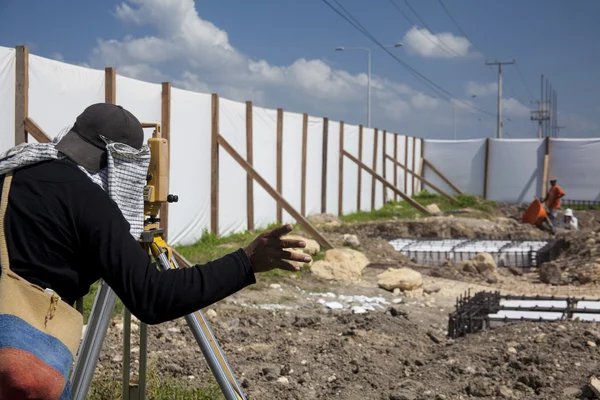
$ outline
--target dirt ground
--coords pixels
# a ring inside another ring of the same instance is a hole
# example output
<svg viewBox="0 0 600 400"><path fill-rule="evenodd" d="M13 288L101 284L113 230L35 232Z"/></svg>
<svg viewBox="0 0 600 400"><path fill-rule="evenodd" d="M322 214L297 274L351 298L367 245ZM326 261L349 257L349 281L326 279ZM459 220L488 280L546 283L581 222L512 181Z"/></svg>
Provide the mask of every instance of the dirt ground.
<svg viewBox="0 0 600 400"><path fill-rule="evenodd" d="M547 284L541 281L538 269L521 274L503 267L494 282L467 273L441 274L441 268L416 265L395 251L387 241L398 237L549 238L547 234L516 222L521 210L515 207L504 207L501 214L487 220L471 219L468 212L449 216L319 227L336 246L342 243L344 234L356 234L361 244L359 248L371 262L360 281L352 283L325 281L307 273L294 277L264 279L204 311L222 348L248 399L361 399L407 400L444 399L596 399L589 385L591 376L600 376L600 324L571 321L508 324L453 340L447 337L448 314L453 311L457 297L466 292L499 291L504 294L573 296L600 299L600 282ZM184 319L148 328L150 365L161 373L177 377L199 386L206 385L211 378L207 365ZM578 212L582 231L575 233L558 233L569 243L557 263L569 264L569 268L596 263L600 241L600 211ZM96 378L121 380L122 325L117 317L105 339ZM418 290L394 294L377 286L377 274L390 267L408 266L422 273L423 285ZM133 329L134 351L138 351L137 332ZM362 313L354 313L349 306L362 307Z"/></svg>

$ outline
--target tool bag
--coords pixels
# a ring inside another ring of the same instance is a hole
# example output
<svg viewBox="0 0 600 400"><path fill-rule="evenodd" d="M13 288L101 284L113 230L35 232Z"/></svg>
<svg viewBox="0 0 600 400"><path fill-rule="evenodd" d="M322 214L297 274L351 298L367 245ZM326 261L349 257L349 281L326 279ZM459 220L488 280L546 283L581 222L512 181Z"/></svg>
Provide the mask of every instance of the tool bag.
<svg viewBox="0 0 600 400"><path fill-rule="evenodd" d="M5 218L13 172L8 172L5 176L0 205L0 262L1 266L0 285L0 398L9 398L7 388L16 389L29 394L31 398L65 400L72 398L68 382L69 374L81 340L83 317L78 311L60 299L58 295L51 291L30 283L10 270L10 266L5 228ZM2 386L4 382L8 382L8 388Z"/></svg>

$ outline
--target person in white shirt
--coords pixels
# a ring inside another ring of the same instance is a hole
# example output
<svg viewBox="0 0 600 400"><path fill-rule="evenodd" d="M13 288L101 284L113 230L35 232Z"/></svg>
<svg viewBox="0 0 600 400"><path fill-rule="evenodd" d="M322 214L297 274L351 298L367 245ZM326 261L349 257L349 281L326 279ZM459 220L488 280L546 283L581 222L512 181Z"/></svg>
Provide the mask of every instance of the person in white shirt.
<svg viewBox="0 0 600 400"><path fill-rule="evenodd" d="M578 230L578 220L574 215L572 209L566 209L563 217L562 226L564 229L573 230Z"/></svg>

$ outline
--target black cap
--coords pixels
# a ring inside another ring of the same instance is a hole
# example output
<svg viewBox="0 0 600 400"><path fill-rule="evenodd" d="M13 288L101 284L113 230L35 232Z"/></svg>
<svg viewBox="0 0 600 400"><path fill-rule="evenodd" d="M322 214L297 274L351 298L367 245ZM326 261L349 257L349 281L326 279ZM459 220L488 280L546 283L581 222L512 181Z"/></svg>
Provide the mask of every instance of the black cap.
<svg viewBox="0 0 600 400"><path fill-rule="evenodd" d="M120 106L106 103L98 103L87 107L77 118L72 128L56 145L56 149L91 172L97 172L106 166L106 144L101 135L115 142L126 144L136 149L140 149L143 144L144 135L141 123L134 115Z"/></svg>

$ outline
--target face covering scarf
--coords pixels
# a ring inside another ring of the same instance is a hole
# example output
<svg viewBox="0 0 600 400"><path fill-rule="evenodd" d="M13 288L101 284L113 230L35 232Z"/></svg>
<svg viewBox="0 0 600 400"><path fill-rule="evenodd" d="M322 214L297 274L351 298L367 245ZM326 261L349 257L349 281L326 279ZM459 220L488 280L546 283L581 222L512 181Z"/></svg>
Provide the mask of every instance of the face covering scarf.
<svg viewBox="0 0 600 400"><path fill-rule="evenodd" d="M70 400L71 396L68 378L80 342L83 320L82 315L52 292L31 284L10 270L4 227L4 215L6 211L12 178L12 171L25 166L53 159L66 159L64 155L56 150L55 145L71 129L67 126L51 143L22 143L0 155L0 175L6 175L0 206L0 261L2 272L0 279L0 386L3 374L9 375L15 371L28 371L29 378L16 383L30 398ZM107 145L107 166L97 173L91 173L82 167L78 166L90 179L102 188L117 205L130 225L130 234L139 239L144 227L144 204L143 195L150 158L150 149L146 144L140 150L103 138ZM2 391L10 389L0 387L0 398L8 398Z"/></svg>

